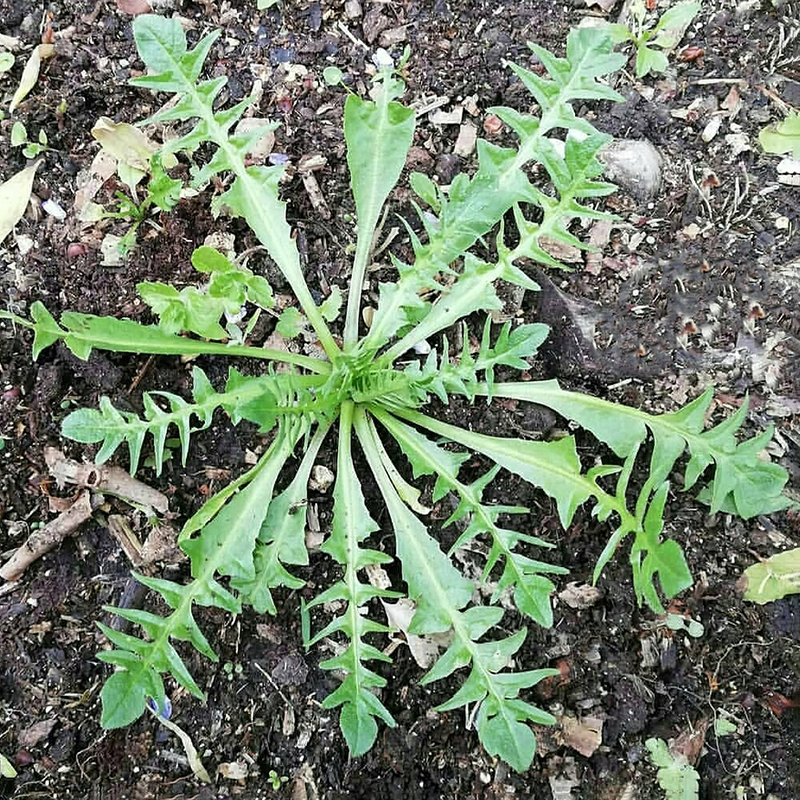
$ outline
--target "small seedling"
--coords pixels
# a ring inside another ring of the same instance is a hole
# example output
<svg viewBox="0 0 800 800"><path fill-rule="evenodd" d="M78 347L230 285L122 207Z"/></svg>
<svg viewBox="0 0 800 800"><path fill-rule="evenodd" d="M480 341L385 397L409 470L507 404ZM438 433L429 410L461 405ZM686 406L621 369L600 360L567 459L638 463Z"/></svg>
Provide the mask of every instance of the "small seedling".
<svg viewBox="0 0 800 800"><path fill-rule="evenodd" d="M44 129L40 129L37 142L29 142L27 130L22 122L16 121L12 127L11 136L11 147L23 147L23 155L29 159L33 159L37 157L42 153L50 149L48 146L48 138Z"/></svg>
<svg viewBox="0 0 800 800"><path fill-rule="evenodd" d="M650 738L645 742L651 762L658 768L657 779L660 787L664 790L666 800L698 800L699 794L699 775L696 771L682 754L674 754L662 739Z"/></svg>
<svg viewBox="0 0 800 800"><path fill-rule="evenodd" d="M278 791L282 786L288 782L288 776L279 775L274 769L269 771L268 775L268 779L274 791Z"/></svg>
<svg viewBox="0 0 800 800"><path fill-rule="evenodd" d="M608 24L608 28L615 43L633 42L636 48L636 64L635 69L637 78L642 78L651 72L662 73L666 71L668 66L667 52L678 43L675 32L684 30L701 9L701 2L681 2L664 13L653 27L646 27L648 11L644 0L637 0L631 5L632 29L621 23Z"/></svg>
<svg viewBox="0 0 800 800"><path fill-rule="evenodd" d="M681 614L667 613L665 620L665 624L667 628L673 631L685 631L691 638L699 638L703 636L704 632L704 626L698 621L688 618Z"/></svg>
<svg viewBox="0 0 800 800"><path fill-rule="evenodd" d="M716 737L721 738L731 735L737 732L737 724L726 716L718 716L715 721L713 730Z"/></svg>

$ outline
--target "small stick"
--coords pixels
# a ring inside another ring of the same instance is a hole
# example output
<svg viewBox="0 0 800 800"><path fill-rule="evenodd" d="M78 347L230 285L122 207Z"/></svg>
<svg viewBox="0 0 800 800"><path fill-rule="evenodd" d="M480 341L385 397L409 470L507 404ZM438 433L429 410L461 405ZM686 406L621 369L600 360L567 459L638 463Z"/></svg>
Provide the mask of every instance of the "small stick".
<svg viewBox="0 0 800 800"><path fill-rule="evenodd" d="M113 466L80 463L67 458L59 449L48 447L45 451L45 461L51 474L56 480L59 486L69 483L98 492L102 492L116 496L141 509L149 516L163 515L168 512L168 499L164 494L134 478L124 470Z"/></svg>
<svg viewBox="0 0 800 800"><path fill-rule="evenodd" d="M83 490L71 507L43 527L33 532L24 544L18 548L10 559L0 570L0 577L7 581L17 581L29 565L59 544L68 536L74 533L93 514L92 496L89 491ZM99 499L102 503L102 496L95 497L95 502Z"/></svg>

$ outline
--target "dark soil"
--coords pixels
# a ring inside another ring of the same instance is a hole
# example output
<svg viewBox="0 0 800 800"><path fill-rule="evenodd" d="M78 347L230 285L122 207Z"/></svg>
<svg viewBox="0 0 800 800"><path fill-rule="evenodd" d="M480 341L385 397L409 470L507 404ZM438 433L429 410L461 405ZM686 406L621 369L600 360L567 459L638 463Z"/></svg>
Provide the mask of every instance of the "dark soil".
<svg viewBox="0 0 800 800"><path fill-rule="evenodd" d="M399 726L382 730L371 754L350 760L334 714L319 705L336 680L317 666L327 652L302 648L297 593L278 593L278 617L201 615L202 628L215 634L218 665L187 655L187 664L209 697L206 706L174 690L174 721L190 733L208 769L241 760L248 777L202 785L192 777L178 739L148 716L124 731L104 732L99 725L99 692L108 669L93 657L104 641L94 624L129 586L129 564L100 516L0 594L0 749L20 772L15 781L0 781L2 797L116 800L183 798L436 798L619 800L660 798L643 743L648 737L674 738L712 721L698 765L702 798L800 798L800 602L792 598L763 607L743 603L735 582L753 560L799 544L798 520L786 514L747 522L716 516L677 490L670 498L665 532L682 542L697 585L671 608L703 623L702 637L668 631L652 612L636 607L625 555L612 562L599 584L603 597L581 612L559 602L551 631L532 626L518 663L528 669L557 665L564 679L538 687L537 701L556 715L603 719L602 745L582 756L551 731L541 730L538 756L528 774L516 775L483 751L462 714L429 711L457 688L454 680L422 688L419 669L403 645L395 651L383 699ZM519 314L550 323L554 335L531 374L654 411L671 410L714 383L720 420L750 395L749 431L777 425L773 457L799 478L800 212L799 190L776 182L776 158L761 154L757 131L780 115L780 103L800 107L797 8L709 0L683 41L704 49L702 58L675 63L666 80L620 78L625 104L592 109L598 126L617 137L648 138L664 157L664 182L651 203L621 192L607 200L620 219L594 268L542 278L545 292L524 302ZM317 176L333 216L321 218L296 176L284 189L312 289L322 295L349 276L345 249L354 239L341 128L342 92L323 86L321 70L334 62L357 87L365 80L366 51L344 34L395 50L411 44L408 100L446 96L451 106L473 95L479 130L493 104L529 108L530 101L503 61L531 62L527 39L561 53L567 32L588 12L545 0L433 0L363 1L363 13L348 19L343 0L287 0L283 8L257 12L255 0L224 3L160 0L159 10L179 13L191 30L224 29L206 68L229 77L228 99L237 102L260 80L263 92L256 114L281 121L275 148L295 164L307 153L323 153L329 163ZM25 255L10 236L0 253L2 304L21 314L38 298L55 313L66 309L147 318L134 289L140 280L192 281L190 254L211 232L234 231L238 253L256 243L240 222L212 218L206 197L188 199L142 231L137 250L122 268L103 267L97 228L81 226L72 212L75 193L98 148L89 132L99 116L138 121L159 107L154 97L125 85L139 65L128 16L110 0L0 0L0 31L34 46L48 25L57 33L57 57L46 61L35 89L15 113L33 136L44 128L51 146L34 186L35 198L56 200L69 214L63 223L37 209L17 227ZM70 409L110 396L118 407L137 409L141 390L187 392L189 368L179 360L96 353L85 363L56 346L31 363L29 336L3 324L0 330L0 552L8 555L49 512L44 446L57 444L78 459L93 452L59 438L59 423ZM235 428L221 419L196 437L187 469L168 463L161 478L144 468L140 477L165 492L180 523L266 444L250 425ZM550 502L513 479L500 479L492 499L531 507L524 529L557 543L551 559L569 568L571 581L588 582L609 531L585 514L562 532ZM491 406L457 404L437 412L486 433L540 437L564 424L548 413L497 402ZM422 115L410 165L446 183L475 162L452 154L458 125L438 128ZM307 600L336 579L336 569L319 553L305 572ZM19 149L0 148L0 176L5 179L25 165ZM0 83L1 104L6 109L25 58ZM717 739L712 722L724 713L737 722L736 733ZM205 358L198 362L218 386L229 365ZM700 135L715 112L725 115L719 134L707 144ZM330 520L329 499L312 496L324 532ZM0 120L0 141L8 143L12 118ZM289 779L276 791L267 778L271 770ZM589 464L597 449L586 436L581 448ZM523 622L509 611L503 623L510 632ZM250 266L276 277L258 254ZM123 505L105 508L142 524ZM287 81L287 63L308 69ZM113 179L98 194L101 203L113 194ZM442 522L451 509L437 506L431 517ZM407 208L408 193L396 192L397 208ZM731 115L733 85L742 107Z"/></svg>

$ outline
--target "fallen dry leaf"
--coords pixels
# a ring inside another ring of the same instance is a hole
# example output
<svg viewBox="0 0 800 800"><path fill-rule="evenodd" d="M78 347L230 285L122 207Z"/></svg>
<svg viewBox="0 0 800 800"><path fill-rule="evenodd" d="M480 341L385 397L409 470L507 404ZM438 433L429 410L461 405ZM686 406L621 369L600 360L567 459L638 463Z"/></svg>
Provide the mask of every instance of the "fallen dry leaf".
<svg viewBox="0 0 800 800"><path fill-rule="evenodd" d="M684 730L673 740L669 744L669 750L675 756L680 755L684 756L689 763L693 765L697 762L702 752L705 741L705 736L710 724L710 720L705 717L701 717L691 730Z"/></svg>
<svg viewBox="0 0 800 800"><path fill-rule="evenodd" d="M597 717L583 717L581 720L565 716L560 719L562 739L565 744L586 757L592 756L602 742L603 720Z"/></svg>
<svg viewBox="0 0 800 800"><path fill-rule="evenodd" d="M243 760L239 760L235 762L225 763L220 763L217 768L217 773L226 779L244 782L248 774L248 764Z"/></svg>
<svg viewBox="0 0 800 800"><path fill-rule="evenodd" d="M9 113L13 113L16 108L25 98L37 82L39 75L42 61L47 58L52 57L55 53L55 46L52 44L39 44L32 52L22 74L19 85L12 99L9 109Z"/></svg>
<svg viewBox="0 0 800 800"><path fill-rule="evenodd" d="M381 601L385 611L389 625L398 629L403 632L411 654L417 664L424 669L431 667L438 655L439 647L436 641L431 637L409 634L408 629L417 607L409 598L404 598L392 604Z"/></svg>
<svg viewBox="0 0 800 800"><path fill-rule="evenodd" d="M579 248L573 245L567 244L548 236L544 235L540 237L539 244L546 252L558 261L564 263L581 263L583 260L583 251Z"/></svg>
<svg viewBox="0 0 800 800"><path fill-rule="evenodd" d="M32 190L35 173L41 161L39 160L22 170L7 181L0 185L0 245L23 216L28 205Z"/></svg>
<svg viewBox="0 0 800 800"><path fill-rule="evenodd" d="M10 36L4 34L0 34L0 46L12 51L18 49L22 41L19 38Z"/></svg>
<svg viewBox="0 0 800 800"><path fill-rule="evenodd" d="M147 0L117 0L117 9L123 13L135 16L141 14L149 13L153 10Z"/></svg>
<svg viewBox="0 0 800 800"><path fill-rule="evenodd" d="M57 718L50 718L35 723L19 733L18 740L19 747L27 748L32 747L48 737L57 723Z"/></svg>
<svg viewBox="0 0 800 800"><path fill-rule="evenodd" d="M590 0L587 2L587 6L598 6L602 11L607 13L611 11L616 4L617 4L618 0Z"/></svg>
<svg viewBox="0 0 800 800"><path fill-rule="evenodd" d="M107 117L100 117L90 132L101 145L103 149L117 161L117 169L123 182L135 193L135 187L150 170L150 157L157 147L141 129L127 123L117 123Z"/></svg>
<svg viewBox="0 0 800 800"><path fill-rule="evenodd" d="M679 60L686 62L694 61L705 56L705 49L693 45L691 46L687 46L679 55Z"/></svg>
<svg viewBox="0 0 800 800"><path fill-rule="evenodd" d="M602 592L596 587L589 584L579 584L576 582L569 582L564 590L559 593L558 598L572 609L586 609L597 603L603 596Z"/></svg>

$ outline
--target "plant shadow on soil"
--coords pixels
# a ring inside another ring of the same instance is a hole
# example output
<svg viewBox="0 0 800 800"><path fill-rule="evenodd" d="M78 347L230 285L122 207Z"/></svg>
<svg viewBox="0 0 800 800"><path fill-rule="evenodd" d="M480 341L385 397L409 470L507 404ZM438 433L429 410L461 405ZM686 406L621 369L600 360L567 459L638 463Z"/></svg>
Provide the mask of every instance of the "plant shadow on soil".
<svg viewBox="0 0 800 800"><path fill-rule="evenodd" d="M744 604L734 585L746 565L800 539L797 523L787 516L747 523L716 516L676 490L667 511L667 530L683 544L697 584L675 608L704 623L703 638L649 630L655 615L635 606L628 565L622 552L601 579L602 600L585 611L558 604L553 630L532 627L519 661L529 667L558 665L565 678L535 691L539 703L559 714L604 717L602 746L587 758L564 746L551 731L540 731L540 753L527 775L515 775L482 752L462 713L432 714L428 710L455 690L458 678L420 688L421 671L403 647L396 649L383 696L399 727L382 730L372 753L350 761L334 715L318 706L335 681L317 668L325 648L303 651L296 594L279 593L277 618L202 613L201 626L218 638L218 665L187 654L188 666L209 695L207 705L175 694L176 722L191 733L209 768L243 759L251 771L243 785L219 777L213 789L193 781L178 742L148 716L124 731L103 732L99 726L99 689L108 669L93 657L103 641L94 624L129 586L129 566L108 531L95 522L30 568L20 585L0 598L0 747L20 772L16 781L0 781L0 796L106 800L185 798L483 798L494 800L551 796L551 779L574 775L573 800L618 800L633 782L644 799L659 796L643 744L650 735L667 739L724 710L740 723L737 734L718 740L709 734L700 765L702 798L732 797L737 786L785 800L800 797L800 715L781 699L800 697L800 602L793 598L765 607ZM532 377L559 377L567 385L654 410L669 410L713 381L728 411L750 391L753 428L775 421L787 444L782 461L798 482L796 416L773 417L771 395L752 363L756 356L783 360L774 393L797 400L798 277L783 269L800 255L800 239L775 226L777 216L799 225L796 190L774 184L774 160L757 154L757 130L775 114L768 94L755 88L778 75L785 102L800 103L797 50L776 53L779 27L792 30L791 16L757 8L737 15L731 4L717 0L703 8L691 39L705 50L704 60L679 64L677 87L648 100L624 82L625 104L598 112L598 126L617 137L648 138L666 155L664 186L651 205L617 194L615 211L649 236L632 252L612 237L609 266L595 276L580 269L553 277L555 289L524 301L522 316L548 322L555 332ZM282 63L303 64L315 77L332 61L356 77L364 75L365 52L342 33L339 23L370 44L404 36L412 47L408 96L475 97L477 126L495 103L530 105L502 59L529 60L528 38L561 53L567 32L585 12L540 0L506 4L476 0L364 4L363 15L347 18L343 2L286 2L284 10L256 11L254 1L229 4L174 2L170 5L195 25L225 29L210 61L212 71L229 75L228 99L234 103L250 92L257 74L264 80L260 113L283 122L275 148L297 159L321 151L329 163L319 177L323 193L340 212L327 221L316 215L297 178L284 188L312 289L346 281L346 247L353 235L341 212L351 209L341 131L342 93L316 90L304 77L287 84ZM77 459L91 452L59 439L59 423L70 407L95 405L101 393L135 411L141 390L187 391L188 367L179 361L96 353L84 364L59 346L31 364L28 337L0 328L0 435L0 552L22 542L32 522L49 519L43 446L56 443ZM136 61L130 18L103 1L0 2L0 32L37 43L42 12L64 36L31 96L16 113L30 131L46 130L53 148L35 183L36 196L71 206L78 174L95 156L88 130L100 115L133 122L154 111L158 100L124 85ZM47 217L18 226L35 244L23 257L13 249L1 256L0 279L4 302L21 309L40 298L52 309L147 318L134 293L137 280L191 281L190 253L213 231L233 230L239 252L256 243L239 222L213 219L204 196L186 201L143 233L133 258L120 270L100 266L99 236ZM187 469L170 464L158 480L146 469L140 476L169 495L172 509L183 521L219 483L217 469L239 474L263 440L250 429L220 421L196 436ZM494 500L529 505L528 527L556 544L552 559L570 569L569 581L587 582L609 532L584 513L564 533L547 498L508 477L496 483ZM681 119L670 114L698 99L723 103L731 84L698 84L706 76L741 77L741 110L736 120L754 148L733 158L721 139L705 146L699 137L707 118ZM453 404L436 412L482 432L539 437L564 423L543 411L496 402L492 406ZM457 126L438 130L422 117L412 156L414 167L446 182L473 163L452 154ZM710 345L696 334L683 349L674 340L689 317L701 328L720 298L728 298ZM304 573L307 600L338 577L332 564L318 553ZM686 180L685 160L720 182L708 195L712 217ZM595 319L596 342L586 343L563 301L563 291ZM744 168L750 183L750 204L727 216ZM7 177L24 165L18 150L0 149L0 174ZM207 358L199 363L218 386L229 365ZM313 497L323 532L330 519L330 499ZM764 352L768 335L789 336L783 351ZM756 302L764 314L755 333L746 324ZM267 778L270 769L290 780L274 792ZM374 487L367 483L377 520L385 524ZM393 208L409 210L407 192L395 194ZM502 623L511 630L523 622L510 610ZM430 516L441 523L451 509L437 506ZM71 241L85 245L73 259L65 255ZM2 141L8 141L12 119L0 121ZM580 451L591 460L593 443L584 436ZM680 236L697 220L703 235ZM32 725L49 722L33 744ZM448 545L456 534L446 529L439 537Z"/></svg>

